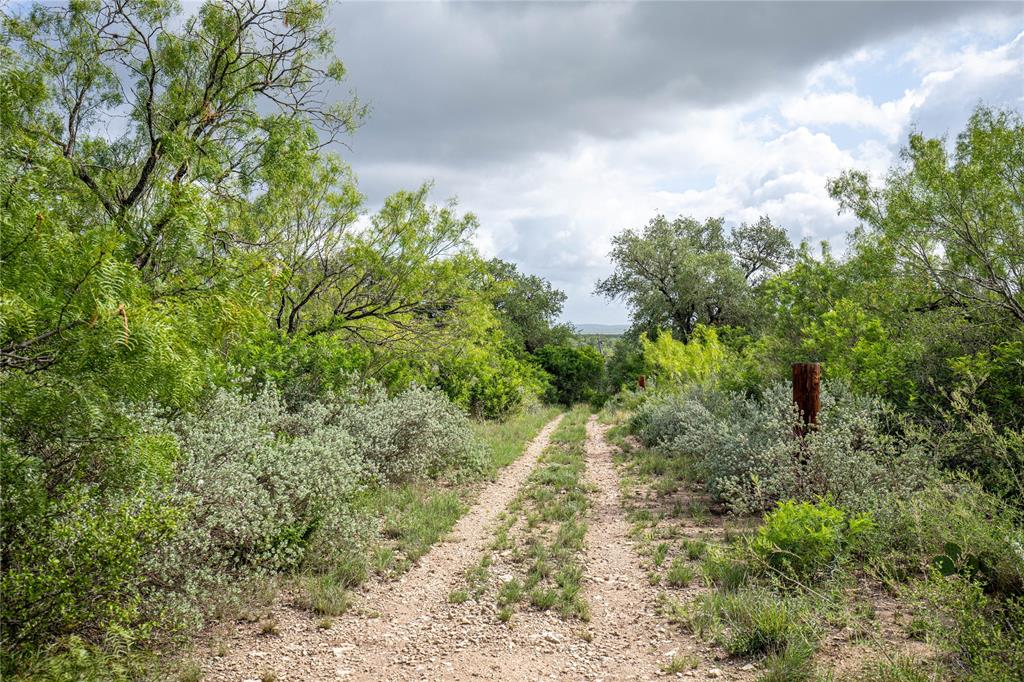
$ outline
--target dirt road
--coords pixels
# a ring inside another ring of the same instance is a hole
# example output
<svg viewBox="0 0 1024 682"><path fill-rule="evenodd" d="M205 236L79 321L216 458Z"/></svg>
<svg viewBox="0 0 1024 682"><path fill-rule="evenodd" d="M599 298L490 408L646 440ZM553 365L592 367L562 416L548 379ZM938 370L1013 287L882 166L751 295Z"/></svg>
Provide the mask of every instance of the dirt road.
<svg viewBox="0 0 1024 682"><path fill-rule="evenodd" d="M354 607L325 630L318 629L315 618L283 603L272 607L279 629L276 635L262 635L254 624L237 624L220 645L225 656L210 655L201 662L207 680L522 680L555 679L639 680L663 678L662 665L688 649L687 640L657 616L657 589L650 586L630 538L618 497L620 488L603 427L592 416L587 424L586 476L593 489L585 556L585 595L592 613L591 622L565 621L553 612L528 609L516 614L510 625L498 621L494 599L449 604L448 595L462 583L465 570L474 564L492 541L495 521L528 477L562 417L546 425L517 460L481 493L475 505L458 523L449 537L439 544L399 581L373 583L363 590ZM691 672L689 679L703 677Z"/></svg>

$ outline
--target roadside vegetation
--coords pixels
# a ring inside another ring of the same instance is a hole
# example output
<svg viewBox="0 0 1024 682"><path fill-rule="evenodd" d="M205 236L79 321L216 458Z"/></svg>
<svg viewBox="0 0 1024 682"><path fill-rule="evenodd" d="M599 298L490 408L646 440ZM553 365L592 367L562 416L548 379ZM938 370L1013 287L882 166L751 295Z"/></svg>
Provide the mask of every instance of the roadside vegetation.
<svg viewBox="0 0 1024 682"><path fill-rule="evenodd" d="M6 678L106 679L143 674L154 658L176 650L217 619L258 617L279 591L327 619L346 609L348 590L370 577L401 574L444 534L467 507L474 481L495 476L554 411L541 403L598 394L604 365L573 361L588 356L569 326L557 322L566 295L510 263L482 258L471 245L478 220L449 201L433 201L429 185L397 190L371 213L348 166L328 148L357 131L368 111L354 93L327 103L324 89L346 92L344 66L333 58L325 2L137 3L101 1L4 7L0 20L0 415L2 650L0 673Z"/></svg>
<svg viewBox="0 0 1024 682"><path fill-rule="evenodd" d="M642 230L623 232L615 241L616 272L598 288L631 304L637 317L609 362L609 377L628 371L649 376L649 391L623 390L607 404L605 417L616 423L626 507L653 583L662 586L665 617L743 664L752 664L763 680L863 679L876 680L1016 680L1024 676L1024 442L1020 389L1024 384L1024 318L1020 314L1024 249L1019 178L1024 127L1017 113L980 108L954 143L911 136L901 164L878 187L857 171L845 174L829 185L840 206L863 221L845 258L815 257L807 243L796 249L767 219L725 235L718 220L656 219ZM817 422L806 428L791 396L789 362L820 361L824 378ZM684 277L690 286L655 288L648 277Z"/></svg>
<svg viewBox="0 0 1024 682"><path fill-rule="evenodd" d="M269 637L278 631L266 608L285 595L329 626L350 605L350 590L373 576L386 580L407 571L465 512L478 482L493 478L557 410L572 409L499 529L494 544L450 600L480 598L497 575L500 615L510 621L519 608L556 609L568 618L588 619L579 584L589 495L582 481L584 426L589 407L603 407L619 424L630 519L670 619L774 679L840 678L1018 680L1024 676L1024 125L1018 112L979 107L956 139L909 138L898 166L880 180L852 169L828 184L838 208L860 221L842 258L806 242L796 245L767 217L726 230L725 218L659 217L613 238L610 273L596 291L631 308L634 324L618 341L582 340L560 317L566 294L509 262L482 257L473 246L478 220L451 200L434 200L430 184L397 190L371 212L338 148L367 118L368 108L346 87L344 66L334 58L324 2L89 2L13 6L0 12L0 595L0 675L10 679L120 679L153 676L202 629L223 620L249 620ZM806 430L786 386L791 362L821 362L826 383L818 422ZM858 668L829 669L853 649Z"/></svg>

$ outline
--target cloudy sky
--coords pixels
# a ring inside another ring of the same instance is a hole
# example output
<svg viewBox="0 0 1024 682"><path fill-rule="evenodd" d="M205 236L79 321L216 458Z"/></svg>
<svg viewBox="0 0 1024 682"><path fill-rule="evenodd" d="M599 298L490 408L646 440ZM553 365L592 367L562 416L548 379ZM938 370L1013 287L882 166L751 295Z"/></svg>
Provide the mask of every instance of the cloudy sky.
<svg viewBox="0 0 1024 682"><path fill-rule="evenodd" d="M641 226L656 214L724 217L731 226L767 214L795 239L829 240L841 251L852 219L838 215L824 188L826 179L847 168L862 168L879 177L892 163L909 129L954 137L978 102L1024 109L1024 3L732 2L724 3L460 3L342 3L331 10L337 51L350 72L349 84L372 108L372 115L343 151L373 206L391 191L434 180L436 200L457 197L461 208L480 217L479 250L517 263L522 270L548 278L568 295L564 318L575 323L625 323L628 311L591 294L596 281L609 273L609 240L619 229Z"/></svg>

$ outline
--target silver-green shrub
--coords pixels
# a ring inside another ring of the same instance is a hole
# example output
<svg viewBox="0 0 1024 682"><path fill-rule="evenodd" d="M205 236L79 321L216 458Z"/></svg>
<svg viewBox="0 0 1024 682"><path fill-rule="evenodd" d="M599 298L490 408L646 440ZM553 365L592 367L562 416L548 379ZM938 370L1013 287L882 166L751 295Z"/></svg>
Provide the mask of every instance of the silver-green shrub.
<svg viewBox="0 0 1024 682"><path fill-rule="evenodd" d="M173 538L157 547L144 562L146 577L145 610L156 620L190 630L200 625L214 594L228 599L246 578L302 568L326 572L345 557L359 552L375 524L355 510L354 497L366 487L454 471L460 473L481 468L484 452L465 415L440 392L413 387L394 397L373 385L364 391L353 390L289 409L279 392L269 386L254 396L238 390L219 390L197 411L167 420L143 411L133 415L147 432L174 440L177 454L167 486L169 502L183 517Z"/></svg>
<svg viewBox="0 0 1024 682"><path fill-rule="evenodd" d="M694 460L706 478L708 490L737 514L764 511L785 499L809 499L827 495L837 504L856 511L871 508L876 489L899 484L901 479L923 475L917 452L888 435L889 409L879 400L856 396L841 385L824 386L818 424L802 438L795 435L800 420L787 384L777 383L768 387L760 398L706 388L692 388L645 403L634 420L634 429L645 443Z"/></svg>
<svg viewBox="0 0 1024 682"><path fill-rule="evenodd" d="M361 401L336 402L334 422L347 431L358 445L359 454L381 482L396 482L424 476L434 476L447 471L479 471L483 463L484 449L472 430L469 419L440 391L414 386L399 394L389 398L381 389L371 390L369 396Z"/></svg>
<svg viewBox="0 0 1024 682"><path fill-rule="evenodd" d="M307 561L329 554L340 543L357 542L361 526L351 510L351 498L368 482L369 470L350 435L342 427L329 423L330 412L316 402L291 415L276 391L268 388L254 398L235 391L219 390L199 411L166 421L150 420L150 428L161 428L173 434L179 450L172 481L174 502L187 516L175 538L162 546L145 562L151 588L149 607L185 627L198 626L203 609L198 607L212 590L229 587L241 578L292 569Z"/></svg>
<svg viewBox="0 0 1024 682"><path fill-rule="evenodd" d="M691 433L702 424L713 419L710 413L722 400L722 394L695 384L682 389L654 394L639 405L631 419L630 428L647 446L665 446Z"/></svg>

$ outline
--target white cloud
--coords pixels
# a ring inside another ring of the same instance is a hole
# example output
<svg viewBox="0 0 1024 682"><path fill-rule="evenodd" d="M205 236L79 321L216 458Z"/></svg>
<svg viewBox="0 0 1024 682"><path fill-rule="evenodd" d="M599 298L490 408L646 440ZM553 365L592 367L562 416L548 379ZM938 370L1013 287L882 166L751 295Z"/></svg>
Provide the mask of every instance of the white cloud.
<svg viewBox="0 0 1024 682"><path fill-rule="evenodd" d="M929 36L932 43L946 46L943 51L926 50L919 45L864 46L847 57L810 68L799 89L760 93L746 101L705 108L677 106L651 113L654 124L617 137L578 134L556 150L526 154L506 166L492 165L485 172L453 166L381 165L361 168L361 175L435 177L440 195L458 194L462 206L479 214L482 226L477 245L486 255L499 255L519 262L525 270L547 277L569 294L565 317L576 322L625 322L623 308L592 297L594 281L610 272L607 256L612 235L625 228L641 226L659 212L668 215L723 216L732 224L752 221L764 213L789 230L792 239L827 240L840 252L855 219L836 215L837 206L826 193L826 180L849 168L862 168L878 178L886 171L911 125L921 126L928 135L958 130L977 101L1020 101L1024 70L1024 33L983 49L960 46L964 32L957 28L948 36ZM876 83L894 73L912 85L896 96L875 90ZM934 68L920 68L927 56Z"/></svg>
<svg viewBox="0 0 1024 682"><path fill-rule="evenodd" d="M781 114L792 123L803 125L845 125L853 127L874 129L882 133L887 139L895 141L905 126L913 109L924 101L924 97L916 91L907 91L901 99L876 104L869 98L849 92L815 93L787 100L780 107Z"/></svg>

